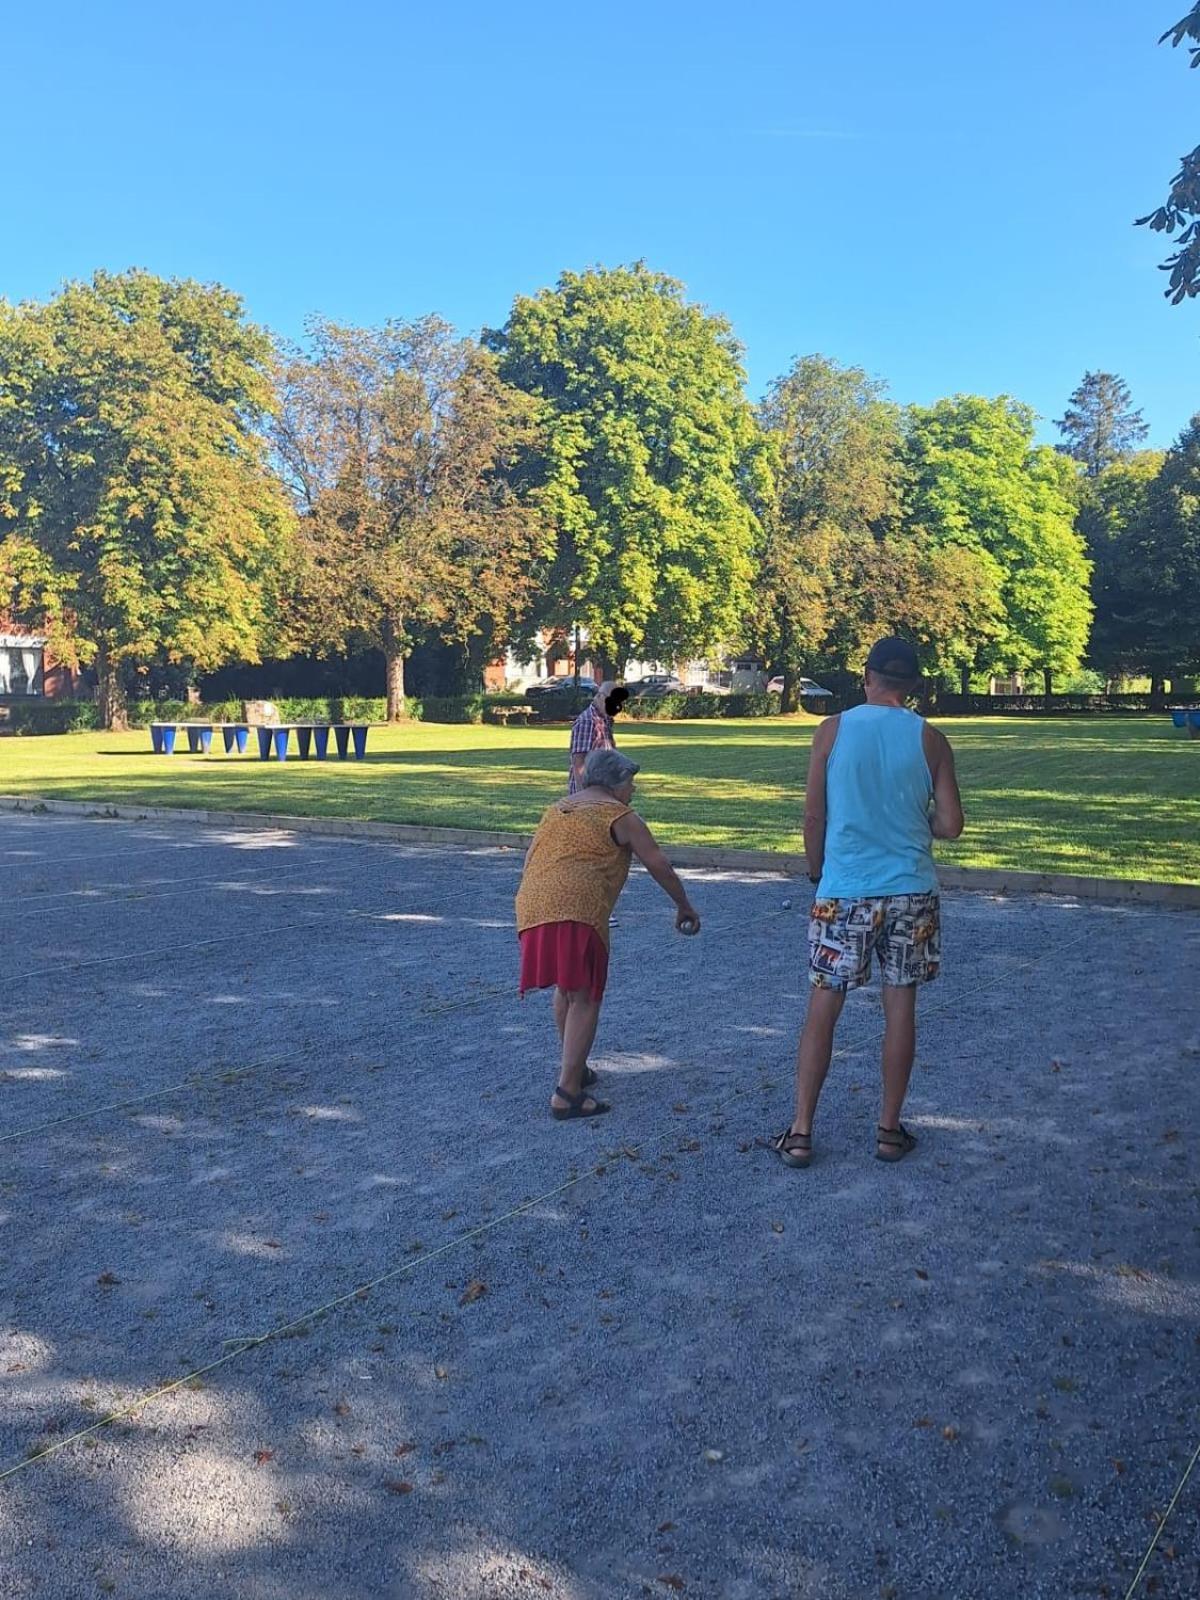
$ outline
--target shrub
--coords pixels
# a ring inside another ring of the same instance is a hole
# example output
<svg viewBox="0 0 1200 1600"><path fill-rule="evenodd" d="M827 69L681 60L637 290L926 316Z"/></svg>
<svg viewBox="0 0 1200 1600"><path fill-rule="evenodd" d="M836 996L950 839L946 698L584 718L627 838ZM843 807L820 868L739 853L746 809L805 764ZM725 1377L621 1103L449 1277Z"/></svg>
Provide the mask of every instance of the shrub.
<svg viewBox="0 0 1200 1600"><path fill-rule="evenodd" d="M779 715L781 696L775 693L758 692L723 694L704 693L692 694L677 693L631 699L626 705L625 714L635 720L665 720L763 717Z"/></svg>
<svg viewBox="0 0 1200 1600"><path fill-rule="evenodd" d="M19 702L11 705L8 714L8 725L17 735L46 735L95 730L99 727L98 708L93 702L53 701L36 700L28 703Z"/></svg>

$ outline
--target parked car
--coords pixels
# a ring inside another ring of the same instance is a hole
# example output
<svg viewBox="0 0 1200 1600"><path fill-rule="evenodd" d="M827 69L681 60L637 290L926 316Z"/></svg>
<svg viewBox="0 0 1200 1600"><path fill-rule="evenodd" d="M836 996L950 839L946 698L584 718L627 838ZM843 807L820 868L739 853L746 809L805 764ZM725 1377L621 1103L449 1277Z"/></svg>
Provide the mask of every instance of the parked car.
<svg viewBox="0 0 1200 1600"><path fill-rule="evenodd" d="M684 683L675 674L651 674L641 679L630 682L627 686L632 696L637 698L686 692Z"/></svg>
<svg viewBox="0 0 1200 1600"><path fill-rule="evenodd" d="M576 681L573 675L548 677L528 687L525 691L526 699L538 699L544 696L575 695ZM579 696L593 697L600 687L599 681L589 676L581 676L578 681Z"/></svg>
<svg viewBox="0 0 1200 1600"><path fill-rule="evenodd" d="M798 683L798 691L801 699L824 699L833 697L833 692L808 678L799 678ZM782 693L784 684L783 676L779 675L771 679L766 686L769 693Z"/></svg>

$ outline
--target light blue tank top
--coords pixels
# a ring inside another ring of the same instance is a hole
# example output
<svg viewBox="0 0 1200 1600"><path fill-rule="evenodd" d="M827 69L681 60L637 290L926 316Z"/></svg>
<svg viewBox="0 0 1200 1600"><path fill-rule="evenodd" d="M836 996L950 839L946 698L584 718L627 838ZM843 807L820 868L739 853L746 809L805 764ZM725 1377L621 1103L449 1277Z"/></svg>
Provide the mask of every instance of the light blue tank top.
<svg viewBox="0 0 1200 1600"><path fill-rule="evenodd" d="M820 898L868 898L929 892L937 889L929 817L934 786L923 746L924 719L905 709L864 704L842 714L827 766L827 820L824 869L817 893Z"/></svg>

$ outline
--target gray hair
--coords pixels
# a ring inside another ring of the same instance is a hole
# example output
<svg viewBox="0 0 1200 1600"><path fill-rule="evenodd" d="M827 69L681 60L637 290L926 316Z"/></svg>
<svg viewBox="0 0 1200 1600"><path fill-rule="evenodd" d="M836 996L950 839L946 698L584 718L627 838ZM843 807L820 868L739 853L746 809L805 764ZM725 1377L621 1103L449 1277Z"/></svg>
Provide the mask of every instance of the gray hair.
<svg viewBox="0 0 1200 1600"><path fill-rule="evenodd" d="M589 753L583 768L583 788L598 787L614 790L631 780L639 770L639 765L612 748L600 748Z"/></svg>

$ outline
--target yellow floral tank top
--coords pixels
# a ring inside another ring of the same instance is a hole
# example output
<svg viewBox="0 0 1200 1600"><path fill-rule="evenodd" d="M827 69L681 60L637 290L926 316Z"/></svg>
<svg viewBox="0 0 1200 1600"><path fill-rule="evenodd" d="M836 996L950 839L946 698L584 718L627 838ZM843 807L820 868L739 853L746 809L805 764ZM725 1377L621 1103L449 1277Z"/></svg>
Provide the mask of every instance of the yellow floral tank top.
<svg viewBox="0 0 1200 1600"><path fill-rule="evenodd" d="M517 933L539 925L563 921L581 922L594 928L608 948L610 916L626 880L631 863L631 850L614 842L610 831L613 824L632 809L618 802L574 807L561 801L545 811L532 842L516 898Z"/></svg>

